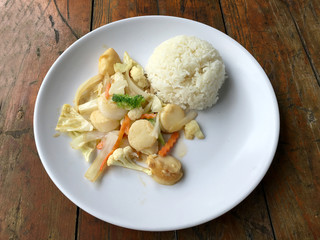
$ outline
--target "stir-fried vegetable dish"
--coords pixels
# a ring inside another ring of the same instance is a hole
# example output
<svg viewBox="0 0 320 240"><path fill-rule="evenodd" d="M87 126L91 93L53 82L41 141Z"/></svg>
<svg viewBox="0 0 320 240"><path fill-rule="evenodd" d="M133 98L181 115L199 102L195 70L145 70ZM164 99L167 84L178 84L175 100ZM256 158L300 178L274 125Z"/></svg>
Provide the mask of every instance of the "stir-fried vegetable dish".
<svg viewBox="0 0 320 240"><path fill-rule="evenodd" d="M195 119L198 114L194 111L185 112L180 106L173 103L165 104L153 93L143 68L126 53L122 61L114 49L110 48L99 57L98 74L80 85L75 95L73 106L64 104L55 130L66 133L72 138L71 143L72 148L80 150L87 162L92 162L84 177L91 181L96 181L106 168L118 166L140 171L150 176L160 184L171 185L179 181L183 177L182 163L177 159L170 155L170 151L178 140L184 128L186 138L191 139L195 137L204 138L199 126Z"/></svg>

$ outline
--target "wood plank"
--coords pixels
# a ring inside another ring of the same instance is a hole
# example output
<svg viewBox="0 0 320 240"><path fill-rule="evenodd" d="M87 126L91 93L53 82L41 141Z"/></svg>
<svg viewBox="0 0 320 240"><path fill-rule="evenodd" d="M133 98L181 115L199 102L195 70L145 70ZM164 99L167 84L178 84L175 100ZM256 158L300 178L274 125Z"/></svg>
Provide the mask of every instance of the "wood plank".
<svg viewBox="0 0 320 240"><path fill-rule="evenodd" d="M79 225L78 238L76 238L80 240L95 239L121 239L125 240L128 239L133 240L137 239L142 240L147 240L152 239L159 240L164 239L166 240L175 239L175 231L163 232L156 232L138 231L124 228L113 225L100 220L81 210L80 209L79 221Z"/></svg>
<svg viewBox="0 0 320 240"><path fill-rule="evenodd" d="M263 196L263 191L259 188L250 195L250 197L232 211L215 220L209 222L200 226L184 230L178 231L177 235L179 239L187 239L191 236L192 239L244 239L248 238L257 239L268 239L273 238L272 231L265 202ZM160 14L172 15L196 20L216 28L224 32L225 28L221 11L218 1L159 1L159 10Z"/></svg>
<svg viewBox="0 0 320 240"><path fill-rule="evenodd" d="M94 217L80 209L79 213L78 232L78 238L79 240L107 238L108 239L171 239L175 239L175 232L173 231L157 233L158 232L153 232L137 231L116 226L102 221ZM137 16L157 14L157 4L156 0L152 0L144 1L140 0L136 1L121 1L121 2L113 0L98 0L94 2L92 29L97 28L110 22L116 21L125 18Z"/></svg>
<svg viewBox="0 0 320 240"><path fill-rule="evenodd" d="M320 45L318 40L320 39L320 17L320 2L315 0L310 0L306 1L302 0L297 1L285 1L289 11L291 17L294 22L304 47L310 62L312 65L314 73L318 81L319 86L320 84L320 58L317 56L320 51Z"/></svg>
<svg viewBox="0 0 320 240"><path fill-rule="evenodd" d="M218 1L196 0L186 0L182 1L178 0L159 0L159 15L165 15L181 17L194 20L211 26L219 30L224 32L225 30L220 8Z"/></svg>
<svg viewBox="0 0 320 240"><path fill-rule="evenodd" d="M139 0L135 1L129 0L122 1L108 0L95 0L94 3L93 15L92 30L104 25L107 23L112 22L126 18L138 16L149 15L154 15L158 13L157 2L156 0Z"/></svg>
<svg viewBox="0 0 320 240"><path fill-rule="evenodd" d="M157 4L156 0L139 0L135 1L129 0L119 2L119 1L114 0L110 0L109 18L110 22L116 21L122 19L130 17L140 16L147 15L152 15L157 14L158 10L157 9Z"/></svg>
<svg viewBox="0 0 320 240"><path fill-rule="evenodd" d="M319 159L320 155L319 146L320 133L318 120L320 116L319 106L320 98L320 89L300 38L291 14L283 1L243 0L224 0L222 6L228 33L247 48L258 60L265 70L269 77L275 90L279 104L281 119L281 130L279 144L276 157L263 183L266 191L267 200L276 238L281 239L316 239L320 234L319 202L320 202L319 180L320 164ZM319 43L319 38L313 40Z"/></svg>
<svg viewBox="0 0 320 240"><path fill-rule="evenodd" d="M92 24L91 30L93 30L110 22L109 18L110 0L94 0L93 4L93 10L92 21L91 26Z"/></svg>
<svg viewBox="0 0 320 240"><path fill-rule="evenodd" d="M0 50L1 54L0 63L0 162L0 239L73 239L75 232L76 206L69 201L54 185L46 173L39 159L34 142L33 129L33 111L37 93L43 78L55 59L74 41L89 30L90 6L89 1L81 1L81 4L75 5L75 1L43 1L39 0L29 1L18 1L9 0L0 2L0 18L1 22L0 31Z"/></svg>
<svg viewBox="0 0 320 240"><path fill-rule="evenodd" d="M177 236L179 240L190 239L200 240L205 239L225 240L242 239L273 239L273 235L268 216L268 213L265 208L264 203L264 195L262 187L258 186L256 190L240 204L229 212L216 219L204 224L188 229L178 231Z"/></svg>

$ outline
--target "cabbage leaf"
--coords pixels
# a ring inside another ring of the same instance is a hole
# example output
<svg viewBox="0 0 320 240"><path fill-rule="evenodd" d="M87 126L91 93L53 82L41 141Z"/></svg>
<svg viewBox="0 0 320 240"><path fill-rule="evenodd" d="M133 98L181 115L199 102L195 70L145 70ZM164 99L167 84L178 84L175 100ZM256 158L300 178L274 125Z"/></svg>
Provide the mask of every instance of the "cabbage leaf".
<svg viewBox="0 0 320 240"><path fill-rule="evenodd" d="M131 58L127 52L125 52L124 55L123 59L123 63L118 63L114 64L114 71L117 72L126 73L124 72L129 72L132 67L138 64Z"/></svg>
<svg viewBox="0 0 320 240"><path fill-rule="evenodd" d="M74 146L73 142L78 140L85 137L83 136L87 134L86 133L78 132L69 132L68 134L72 139L72 141L70 145L74 148L80 150L84 157L87 162L91 161L90 160L91 154L95 151L97 143L97 141L96 140L86 141L81 142L78 147L74 147L73 144Z"/></svg>
<svg viewBox="0 0 320 240"><path fill-rule="evenodd" d="M75 110L72 106L68 104L64 104L62 108L60 116L57 123L56 130L62 132L71 132L76 131L80 132L91 131L94 129L93 125L89 122Z"/></svg>
<svg viewBox="0 0 320 240"><path fill-rule="evenodd" d="M154 112L160 112L162 108L162 103L160 99L155 95L153 95L152 100L151 111Z"/></svg>
<svg viewBox="0 0 320 240"><path fill-rule="evenodd" d="M105 137L103 146L101 150L102 151L99 151L95 159L85 174L85 178L93 182L97 180L103 171L100 170L101 165L106 157L112 150L113 147L117 140L119 131L114 131L107 133Z"/></svg>
<svg viewBox="0 0 320 240"><path fill-rule="evenodd" d="M112 76L113 82L109 91L110 96L111 95L116 94L123 94L125 93L125 89L128 85L127 81L125 80L123 75L119 72L117 72Z"/></svg>
<svg viewBox="0 0 320 240"><path fill-rule="evenodd" d="M75 109L78 110L78 106L92 99L97 97L97 93L99 92L99 83L103 81L104 80L104 76L99 74L89 79L85 82L82 84L80 86L77 90L74 100ZM90 95L93 94L93 96Z"/></svg>
<svg viewBox="0 0 320 240"><path fill-rule="evenodd" d="M98 109L98 98L96 98L94 99L89 101L85 103L78 106L79 113L82 115L89 115L94 111Z"/></svg>
<svg viewBox="0 0 320 240"><path fill-rule="evenodd" d="M92 141L96 142L96 140L102 139L106 134L102 132L96 131L90 131L92 132L87 132L79 133L81 132L73 133L72 136L72 140L70 144L72 148L77 149L79 149L87 143Z"/></svg>

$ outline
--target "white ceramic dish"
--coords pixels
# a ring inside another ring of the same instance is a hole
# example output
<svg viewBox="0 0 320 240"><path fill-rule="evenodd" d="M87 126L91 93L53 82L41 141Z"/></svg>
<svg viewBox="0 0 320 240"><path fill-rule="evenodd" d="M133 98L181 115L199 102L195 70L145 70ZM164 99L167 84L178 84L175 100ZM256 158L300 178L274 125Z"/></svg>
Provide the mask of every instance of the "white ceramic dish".
<svg viewBox="0 0 320 240"><path fill-rule="evenodd" d="M109 24L89 33L77 41L64 52L53 65L47 74L40 88L35 107L34 120L34 131L37 148L44 167L54 183L68 198L81 208L94 216L110 223L132 229L156 231L172 230L190 227L209 221L230 210L248 196L263 178L271 163L278 143L279 127L279 118L278 107L274 92L268 78L256 60L238 43L223 33L206 25L193 21L180 18L161 16L148 16L127 19ZM99 183L93 184L85 179L84 175L89 165L78 152L69 146L70 139L66 136L54 137L56 124L61 106L65 103L71 104L77 88L84 81L97 74L98 57L108 47L113 47L122 57L125 50L144 67L155 46L163 41L179 34L193 35L211 42L220 53L226 65L228 78L221 91L219 102L211 109L200 113L197 119L206 135L206 140L184 141L188 150L187 155L182 158L185 174L183 180L174 186L161 186L142 173L116 167L109 170Z"/></svg>

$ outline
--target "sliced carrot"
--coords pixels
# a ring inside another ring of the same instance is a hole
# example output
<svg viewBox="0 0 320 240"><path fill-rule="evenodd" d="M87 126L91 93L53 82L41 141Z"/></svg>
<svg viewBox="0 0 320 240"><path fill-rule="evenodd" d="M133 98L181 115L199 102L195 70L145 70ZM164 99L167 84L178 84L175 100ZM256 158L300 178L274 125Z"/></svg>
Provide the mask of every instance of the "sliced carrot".
<svg viewBox="0 0 320 240"><path fill-rule="evenodd" d="M174 132L170 137L169 139L163 147L159 150L158 154L163 157L167 155L167 154L174 145L178 139L179 137L179 132Z"/></svg>
<svg viewBox="0 0 320 240"><path fill-rule="evenodd" d="M152 113L147 114L147 113L143 114L142 114L140 118L143 119L152 119L156 117L156 114Z"/></svg>
<svg viewBox="0 0 320 240"><path fill-rule="evenodd" d="M101 141L97 144L96 148L99 150L101 150L103 147L104 143L105 142Z"/></svg>
<svg viewBox="0 0 320 240"><path fill-rule="evenodd" d="M115 144L116 147L113 148L117 149L120 144L124 134L125 130L127 127L128 126L130 125L131 121L129 117L127 116L129 115L125 115L125 117L124 121L123 121L120 129L118 138Z"/></svg>
<svg viewBox="0 0 320 240"><path fill-rule="evenodd" d="M102 171L104 167L107 162L108 159L115 150L119 147L126 129L128 125L129 127L130 125L130 119L126 114L124 121L122 123L117 140L114 145L111 151L106 157L102 163L100 167L100 171Z"/></svg>
<svg viewBox="0 0 320 240"><path fill-rule="evenodd" d="M111 87L111 83L109 83L106 85L106 89L105 94L106 99L109 99L110 96L109 91Z"/></svg>
<svg viewBox="0 0 320 240"><path fill-rule="evenodd" d="M102 171L104 167L104 166L107 162L108 159L113 153L116 149L112 149L108 154L104 160L100 167L100 171Z"/></svg>

